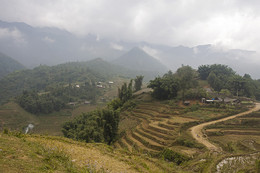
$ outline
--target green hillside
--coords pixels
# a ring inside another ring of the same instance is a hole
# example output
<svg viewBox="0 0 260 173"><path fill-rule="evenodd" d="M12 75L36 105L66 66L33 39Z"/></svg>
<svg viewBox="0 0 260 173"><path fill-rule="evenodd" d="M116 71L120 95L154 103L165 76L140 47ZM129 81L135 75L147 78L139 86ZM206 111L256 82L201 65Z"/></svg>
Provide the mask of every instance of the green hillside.
<svg viewBox="0 0 260 173"><path fill-rule="evenodd" d="M12 72L26 68L22 65L22 64L8 56L0 52L0 79L1 79L5 76Z"/></svg>
<svg viewBox="0 0 260 173"><path fill-rule="evenodd" d="M64 87L71 85L75 86L77 84L85 85L87 83L95 86L99 81L103 82L107 81L114 76L124 69L118 69L106 62L100 59L96 59L91 61L85 62L75 62L67 63L55 66L46 66L42 65L31 70L29 69L16 72L10 74L6 77L0 80L0 96L1 94L0 103L5 102L12 97L20 95L24 91L48 92L51 88Z"/></svg>

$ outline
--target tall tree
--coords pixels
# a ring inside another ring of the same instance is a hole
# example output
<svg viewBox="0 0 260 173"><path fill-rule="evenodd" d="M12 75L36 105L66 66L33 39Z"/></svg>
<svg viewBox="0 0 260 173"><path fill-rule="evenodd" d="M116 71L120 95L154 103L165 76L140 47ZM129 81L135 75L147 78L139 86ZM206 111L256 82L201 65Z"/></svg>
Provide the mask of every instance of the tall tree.
<svg viewBox="0 0 260 173"><path fill-rule="evenodd" d="M197 82L198 76L198 75L196 71L189 66L183 66L176 70L176 72L175 75L179 82L182 95L182 99L184 103L185 98L184 98L186 90L190 89L188 88L196 87L198 84L198 80Z"/></svg>
<svg viewBox="0 0 260 173"><path fill-rule="evenodd" d="M144 76L140 75L141 76L136 76L136 78L134 80L135 83L134 86L135 91L137 91L141 90L143 80Z"/></svg>
<svg viewBox="0 0 260 173"><path fill-rule="evenodd" d="M202 65L198 67L198 71L200 79L205 80L207 79L211 71L211 69L209 65Z"/></svg>
<svg viewBox="0 0 260 173"><path fill-rule="evenodd" d="M124 103L128 100L132 98L132 92L133 94L132 85L132 79L127 86L127 83L125 83L120 87L122 88L118 88L118 98L122 101L120 102Z"/></svg>

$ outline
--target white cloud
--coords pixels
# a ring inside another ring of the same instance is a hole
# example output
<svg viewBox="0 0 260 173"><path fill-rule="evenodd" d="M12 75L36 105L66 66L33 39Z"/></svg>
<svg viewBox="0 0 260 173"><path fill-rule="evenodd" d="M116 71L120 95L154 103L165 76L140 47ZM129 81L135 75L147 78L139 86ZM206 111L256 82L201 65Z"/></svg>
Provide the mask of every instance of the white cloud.
<svg viewBox="0 0 260 173"><path fill-rule="evenodd" d="M159 51L150 47L146 46L143 46L142 48L146 53L155 58L159 60L161 60L159 56Z"/></svg>
<svg viewBox="0 0 260 173"><path fill-rule="evenodd" d="M72 32L80 36L90 33L95 33L103 37L112 37L116 39L136 41L144 41L175 46L179 45L194 46L204 44L220 44L229 48L238 48L254 50L260 50L260 45L258 44L260 40L260 1L256 0L247 1L243 0L220 0L216 1L210 0L159 0L124 0L120 1L116 0L78 0L74 1L64 0L25 0L1 0L0 12L1 20L12 21L22 21L34 26L46 26L62 28Z"/></svg>
<svg viewBox="0 0 260 173"><path fill-rule="evenodd" d="M110 43L110 47L116 50L120 50L120 51L124 50L124 47L118 44L114 43Z"/></svg>
<svg viewBox="0 0 260 173"><path fill-rule="evenodd" d="M26 41L22 33L16 28L11 29L7 28L0 28L0 39L12 39L15 43L20 44L26 44Z"/></svg>

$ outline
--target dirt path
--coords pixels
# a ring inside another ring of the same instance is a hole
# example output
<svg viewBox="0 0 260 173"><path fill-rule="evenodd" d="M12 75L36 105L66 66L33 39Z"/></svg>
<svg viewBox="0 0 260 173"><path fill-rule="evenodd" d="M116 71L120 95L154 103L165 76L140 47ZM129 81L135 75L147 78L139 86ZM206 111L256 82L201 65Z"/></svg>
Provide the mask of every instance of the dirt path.
<svg viewBox="0 0 260 173"><path fill-rule="evenodd" d="M248 111L244 112L234 115L217 120L212 121L200 124L189 129L190 130L193 137L194 138L200 143L206 146L209 150L218 151L218 152L222 151L221 147L219 147L209 142L209 140L207 138L203 137L203 134L202 129L207 126L213 124L220 122L226 121L230 119L231 119L248 114L255 111L260 110L260 103L256 103L255 107L251 109Z"/></svg>

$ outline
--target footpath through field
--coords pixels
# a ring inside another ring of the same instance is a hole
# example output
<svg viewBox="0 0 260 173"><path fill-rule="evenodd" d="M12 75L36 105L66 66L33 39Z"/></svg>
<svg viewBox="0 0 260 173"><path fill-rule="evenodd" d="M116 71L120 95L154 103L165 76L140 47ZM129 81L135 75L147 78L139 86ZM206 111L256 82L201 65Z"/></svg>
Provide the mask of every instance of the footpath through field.
<svg viewBox="0 0 260 173"><path fill-rule="evenodd" d="M222 151L221 147L219 147L209 142L209 140L205 137L204 136L202 131L204 127L220 122L226 121L234 118L248 114L253 112L256 111L260 110L260 103L256 103L255 107L251 109L248 111L244 112L234 115L220 119L204 123L194 126L189 129L190 130L193 137L194 138L200 143L204 145L210 150L216 151L218 152Z"/></svg>

